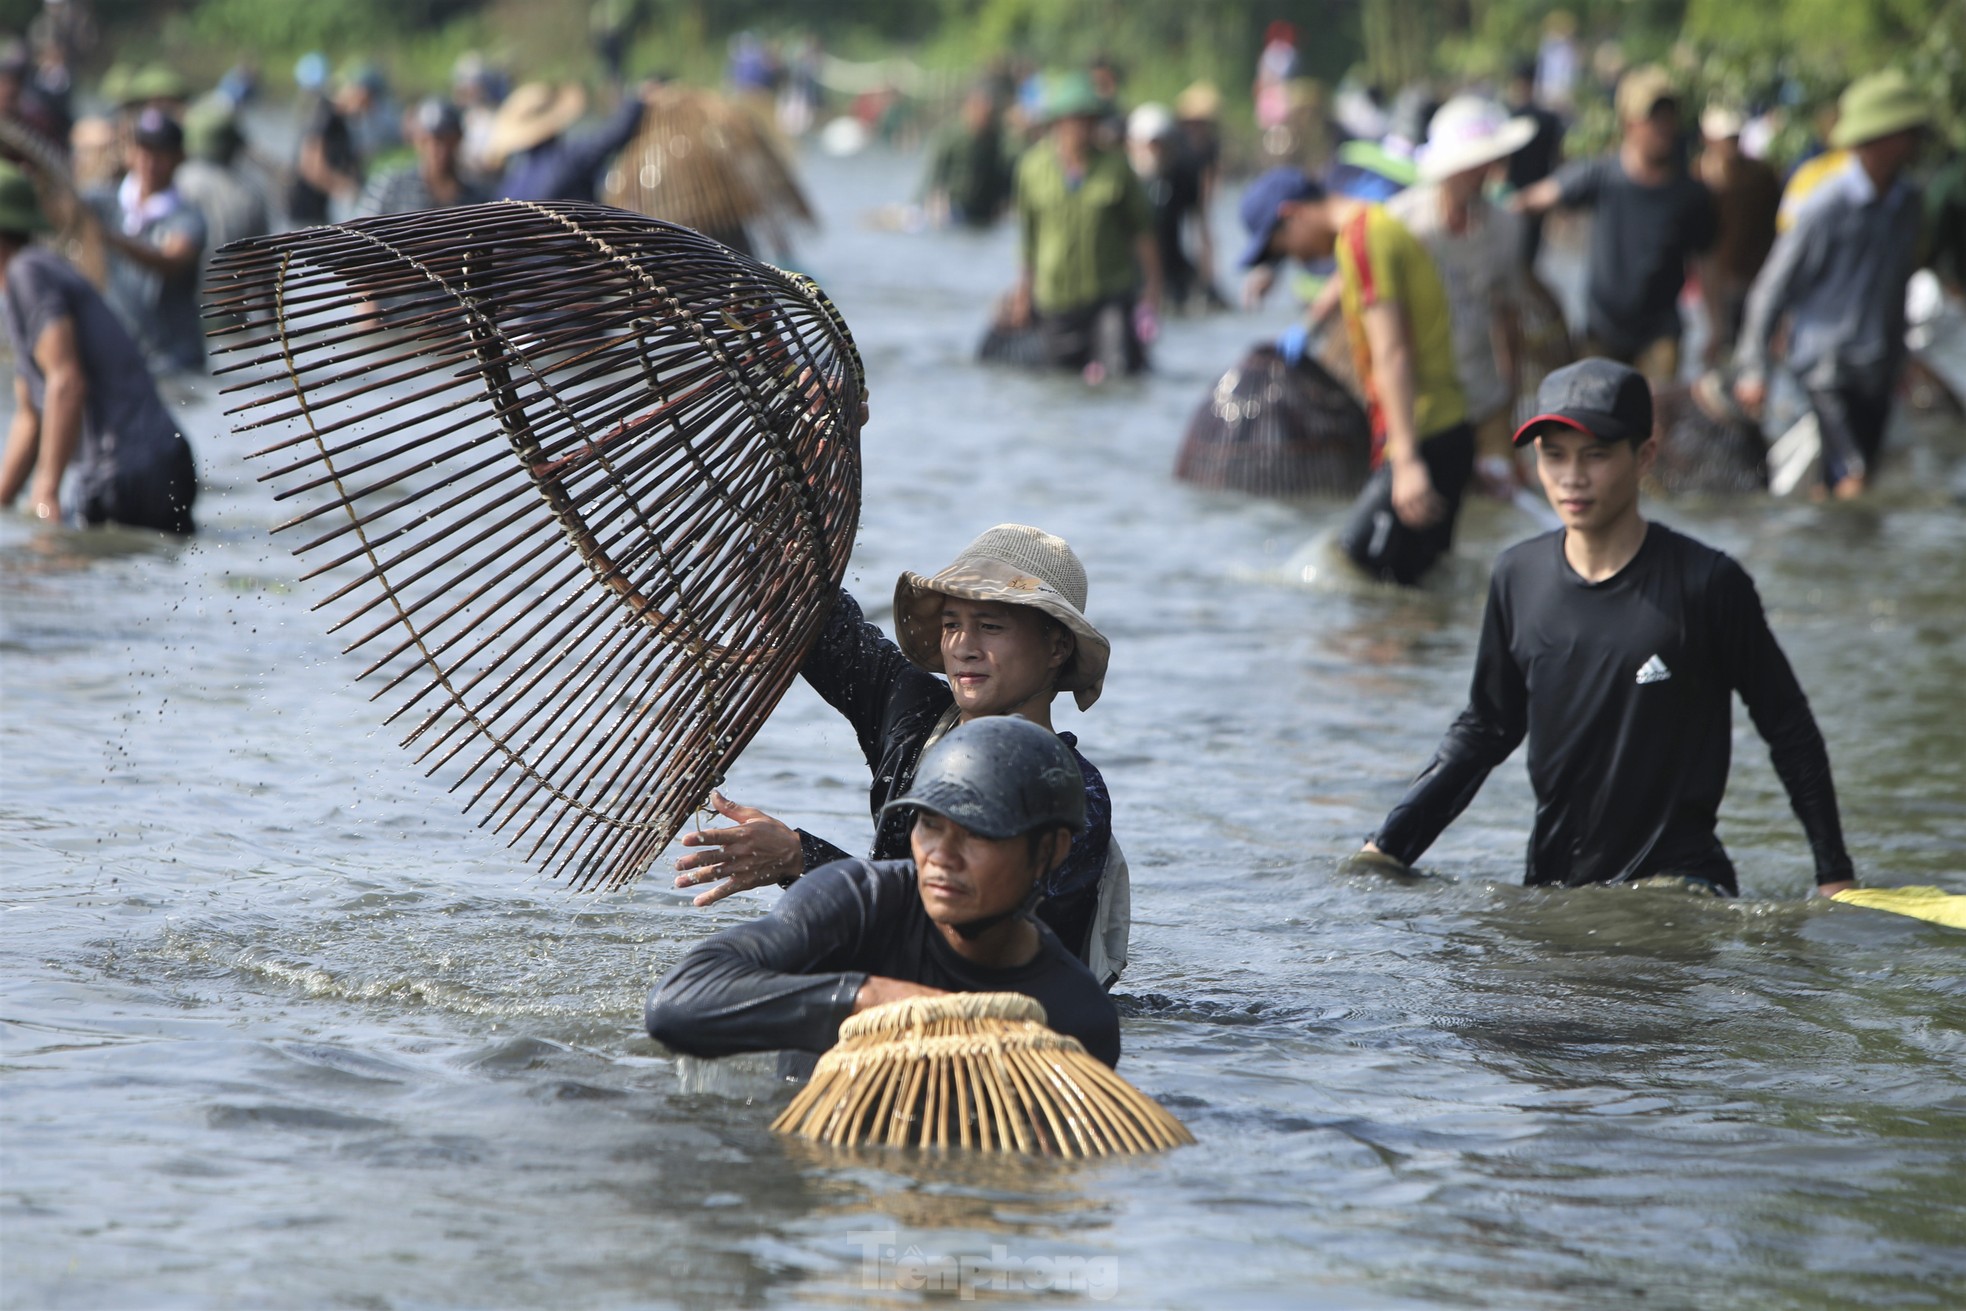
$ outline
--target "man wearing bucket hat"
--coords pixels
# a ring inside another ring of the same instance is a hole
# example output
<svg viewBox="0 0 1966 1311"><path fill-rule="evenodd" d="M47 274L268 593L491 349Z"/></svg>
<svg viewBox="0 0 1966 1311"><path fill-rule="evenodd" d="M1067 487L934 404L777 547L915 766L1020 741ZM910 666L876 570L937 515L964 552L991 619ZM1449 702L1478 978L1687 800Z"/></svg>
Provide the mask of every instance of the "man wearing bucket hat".
<svg viewBox="0 0 1966 1311"><path fill-rule="evenodd" d="M1493 571L1469 700L1430 763L1365 847L1364 857L1409 866L1466 807L1487 777L1527 736L1530 779L1538 802L1524 880L1528 885L1662 884L1715 896L1738 893L1734 868L1714 831L1730 765L1733 696L1738 691L1769 751L1813 852L1819 896L1853 887L1824 740L1745 571L1730 557L1640 515L1638 486L1656 458L1651 391L1641 374L1613 361L1592 357L1551 373L1538 390L1539 413L1515 432L1516 443L1536 445L1539 477L1563 527L1504 551Z"/></svg>
<svg viewBox="0 0 1966 1311"><path fill-rule="evenodd" d="M1339 300L1372 427L1374 470L1339 537L1341 548L1358 567L1377 579L1413 586L1452 544L1455 521L1474 466L1474 438L1456 368L1450 311L1440 276L1428 251L1384 206L1346 195L1330 195L1298 169L1278 168L1259 176L1244 192L1240 213L1250 238L1241 260L1255 284L1267 288L1269 267L1287 258L1311 265L1336 256Z"/></svg>
<svg viewBox="0 0 1966 1311"><path fill-rule="evenodd" d="M520 85L498 107L486 147L487 163L504 171L498 193L509 200L596 202L598 179L608 160L625 146L639 127L645 106L643 96L627 95L603 123L580 132L569 131L586 110L586 95L579 86L533 82Z"/></svg>
<svg viewBox="0 0 1966 1311"><path fill-rule="evenodd" d="M858 601L844 590L801 671L808 683L852 724L873 778L869 804L877 823L874 859L898 858L908 851L908 824L883 807L906 792L926 748L960 723L1000 716L1019 716L1050 730L1053 698L1069 691L1082 711L1098 700L1109 660L1110 643L1084 615L1088 585L1082 563L1064 540L1026 525L1004 524L988 530L934 576L903 572L895 589L895 641L864 619ZM1058 734L1077 760L1085 781L1088 821L1063 863L1047 876L1037 914L1106 982L1124 969L1130 913L1127 867L1111 832L1111 804L1101 773L1079 754L1072 734ZM763 812L713 797L716 807L737 825L685 834L683 845L710 849L681 857L677 887L723 882L696 899L703 906L739 890L791 880L846 853L820 838L794 830Z"/></svg>
<svg viewBox="0 0 1966 1311"><path fill-rule="evenodd" d="M36 517L60 523L67 508L87 523L113 522L183 534L191 532L196 480L190 448L157 395L136 343L95 289L61 257L32 240L50 229L28 177L12 164L0 163L0 310L14 358L15 411L0 464L0 503L11 506L24 489Z"/></svg>
<svg viewBox="0 0 1966 1311"><path fill-rule="evenodd" d="M1387 208L1430 253L1446 292L1452 324L1455 360L1484 478L1507 495L1517 486L1511 436L1516 383L1513 374L1521 281L1522 218L1486 202L1483 188L1498 166L1535 137L1537 122L1525 116L1511 117L1501 104L1465 93L1451 98L1434 114L1416 158L1420 184L1388 200Z"/></svg>
<svg viewBox="0 0 1966 1311"><path fill-rule="evenodd" d="M1791 227L1778 238L1750 293L1736 356L1735 395L1750 412L1758 414L1765 399L1769 341L1783 318L1790 324L1787 364L1806 389L1821 432L1823 487L1842 498L1861 494L1874 470L1896 381L1906 358L1905 290L1917 263L1921 220L1920 196L1907 175L1930 122L1929 109L1902 73L1889 69L1860 79L1845 90L1831 144L1852 154L1844 166L1808 195Z"/></svg>
<svg viewBox="0 0 1966 1311"><path fill-rule="evenodd" d="M1004 327L1020 328L1035 323L1042 336L1047 360L1054 366L1084 371L1089 381L1099 381L1116 368L1132 374L1147 366L1143 338L1150 337L1161 302L1162 273L1149 199L1122 153L1101 147L1095 129L1108 108L1085 73L1075 72L1048 79L1041 104L1048 132L1017 164L1014 190L1019 239L1019 276L1003 310Z"/></svg>
<svg viewBox="0 0 1966 1311"><path fill-rule="evenodd" d="M1570 162L1555 175L1518 194L1517 206L1527 214L1542 214L1556 206L1593 212L1587 283L1589 353L1603 355L1634 365L1657 385L1672 382L1678 371L1682 326L1677 306L1690 260L1712 245L1715 219L1708 191L1684 172L1679 151L1680 101L1671 76L1653 64L1630 71L1620 80L1615 99L1623 135L1616 154Z"/></svg>
<svg viewBox="0 0 1966 1311"><path fill-rule="evenodd" d="M717 933L696 945L650 994L644 1014L648 1034L674 1050L699 1057L774 1050L824 1051L836 1043L841 1022L860 1011L903 998L953 992L1019 992L1043 1003L1049 1027L1079 1039L1093 1055L1113 1066L1121 1055L1118 1014L1099 982L1031 909L1087 822L1087 800L1076 754L1060 737L1029 721L1001 715L961 724L925 751L907 793L886 804L881 815L907 832L906 858L834 861L800 879L768 914Z"/></svg>

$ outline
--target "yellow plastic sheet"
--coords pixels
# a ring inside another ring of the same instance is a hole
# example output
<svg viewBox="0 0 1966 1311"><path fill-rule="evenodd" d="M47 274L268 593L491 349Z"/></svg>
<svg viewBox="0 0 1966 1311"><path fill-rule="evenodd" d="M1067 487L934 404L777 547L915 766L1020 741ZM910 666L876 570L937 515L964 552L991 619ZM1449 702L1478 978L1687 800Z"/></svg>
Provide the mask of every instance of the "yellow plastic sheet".
<svg viewBox="0 0 1966 1311"><path fill-rule="evenodd" d="M1833 894L1835 901L1922 919L1957 929L1966 930L1966 894L1953 894L1934 886L1912 886L1893 888L1855 888Z"/></svg>

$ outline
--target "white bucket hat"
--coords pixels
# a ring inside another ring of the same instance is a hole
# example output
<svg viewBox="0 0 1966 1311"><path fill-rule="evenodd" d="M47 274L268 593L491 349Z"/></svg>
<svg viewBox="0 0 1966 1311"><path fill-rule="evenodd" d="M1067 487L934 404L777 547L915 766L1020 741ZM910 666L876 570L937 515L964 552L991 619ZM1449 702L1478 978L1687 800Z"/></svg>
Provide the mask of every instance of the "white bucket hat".
<svg viewBox="0 0 1966 1311"><path fill-rule="evenodd" d="M1526 145L1537 133L1536 121L1526 116L1511 118L1501 104L1480 96L1463 94L1449 99L1431 118L1426 142L1416 153L1419 180L1431 183L1509 157Z"/></svg>
<svg viewBox="0 0 1966 1311"><path fill-rule="evenodd" d="M1076 651L1061 670L1058 691L1071 691L1080 710L1088 709L1099 697L1110 658L1110 642L1084 617L1088 582L1082 563L1065 540L1024 524L1002 524L983 532L946 568L930 577L904 571L896 583L894 610L898 645L911 662L938 675L946 672L941 651L942 608L945 597L1028 606L1061 623L1075 635Z"/></svg>

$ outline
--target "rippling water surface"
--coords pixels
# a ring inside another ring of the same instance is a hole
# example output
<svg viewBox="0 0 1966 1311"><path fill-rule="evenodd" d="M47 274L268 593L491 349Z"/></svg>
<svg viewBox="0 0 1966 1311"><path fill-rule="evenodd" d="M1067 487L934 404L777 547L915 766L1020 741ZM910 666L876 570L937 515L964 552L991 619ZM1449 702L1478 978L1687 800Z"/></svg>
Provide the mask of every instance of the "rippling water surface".
<svg viewBox="0 0 1966 1311"><path fill-rule="evenodd" d="M1135 879L1134 962L1121 986L1128 1076L1188 1120L1202 1145L1160 1158L1073 1167L808 1152L765 1130L786 1095L761 1062L678 1063L639 1034L644 989L705 931L759 913L760 894L698 913L656 879L614 898L576 897L537 877L412 770L308 605L321 598L266 532L279 513L206 393L183 402L208 486L196 542L42 531L12 515L0 521L5 979L0 1077L0 1302L22 1308L910 1305L932 1296L1147 1307L1959 1307L1966 1295L1966 935L1875 912L1810 902L1807 849L1744 713L1724 828L1746 895L1726 905L1633 890L1529 891L1518 886L1531 799L1519 760L1506 765L1428 859L1444 878L1407 886L1336 871L1425 759L1465 692L1488 559L1534 526L1516 509L1472 505L1450 578L1422 595L1363 593L1319 578L1315 545L1340 512L1195 493L1168 478L1182 424L1211 378L1287 311L1171 325L1154 379L1106 388L976 369L967 355L1010 265L1009 237L880 233L855 220L912 182L907 163L876 158L811 165L828 229L801 251L857 332L873 386L864 526L849 580L883 619L897 570L938 566L988 523L1024 519L1068 535L1090 565L1093 614L1116 646L1108 692L1090 715L1064 715L1110 780ZM1739 556L1753 572L1830 741L1852 846L1867 880L1966 889L1966 520L1943 493L1962 434L1936 427L1873 504L1675 504L1659 514ZM800 686L747 754L726 790L853 847L868 841L863 769L849 731Z"/></svg>

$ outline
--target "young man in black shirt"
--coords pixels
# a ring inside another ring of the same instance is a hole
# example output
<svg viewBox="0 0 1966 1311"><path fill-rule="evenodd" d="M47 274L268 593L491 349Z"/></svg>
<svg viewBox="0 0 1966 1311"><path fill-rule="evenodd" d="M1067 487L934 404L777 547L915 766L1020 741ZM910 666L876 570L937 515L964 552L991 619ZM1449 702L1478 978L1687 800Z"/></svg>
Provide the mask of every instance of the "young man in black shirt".
<svg viewBox="0 0 1966 1311"><path fill-rule="evenodd" d="M960 725L925 752L908 796L888 803L883 812L912 815L911 860L839 860L804 875L764 917L723 930L696 946L649 995L644 1019L650 1035L674 1050L699 1057L768 1050L825 1051L836 1042L841 1021L861 1011L908 997L951 992L1015 991L1042 1002L1051 1028L1079 1039L1099 1059L1114 1066L1120 1055L1118 1013L1097 979L1033 913L1044 878L1064 861L1074 835L1086 827L1086 795L1075 752L1053 732L1015 716L995 716Z"/></svg>
<svg viewBox="0 0 1966 1311"><path fill-rule="evenodd" d="M1526 884L1574 886L1662 879L1722 896L1738 893L1734 869L1714 830L1729 768L1733 692L1744 699L1812 847L1820 896L1855 886L1851 862L1844 846L1826 749L1805 697L1772 633L1750 578L1731 558L1639 515L1638 484L1655 459L1650 391L1638 372L1605 359L1588 359L1549 375L1538 394L1540 413L1517 431L1516 444L1535 441L1542 484L1565 526L1505 551L1494 570L1468 706L1450 728L1436 756L1364 849L1407 865L1419 857L1526 735L1537 810L1528 856Z"/></svg>

